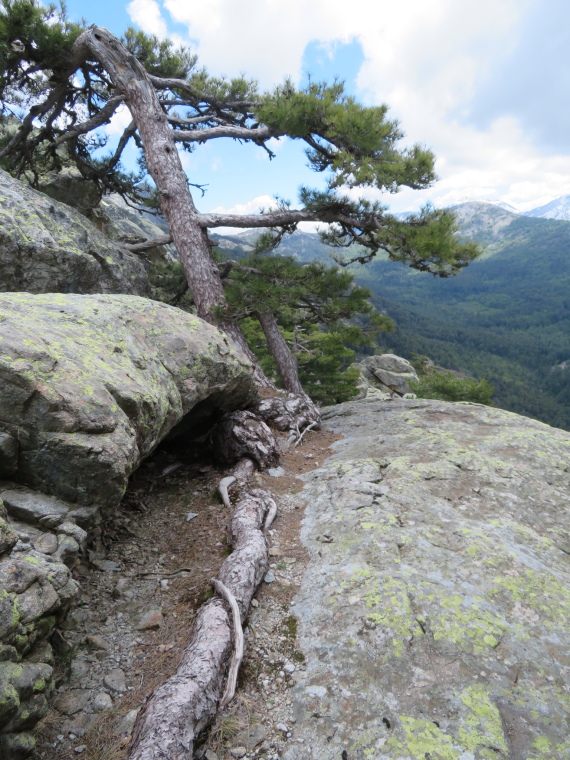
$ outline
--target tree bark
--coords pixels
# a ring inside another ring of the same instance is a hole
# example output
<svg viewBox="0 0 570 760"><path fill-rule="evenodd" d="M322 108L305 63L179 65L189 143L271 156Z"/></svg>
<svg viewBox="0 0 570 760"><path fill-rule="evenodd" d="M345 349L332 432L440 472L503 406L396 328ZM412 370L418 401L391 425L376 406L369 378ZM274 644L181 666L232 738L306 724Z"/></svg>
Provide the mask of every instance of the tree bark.
<svg viewBox="0 0 570 760"><path fill-rule="evenodd" d="M291 352L282 334L274 315L271 313L255 312L265 334L272 355L276 363L284 388L288 391L300 395L305 395L298 376L298 366L297 361Z"/></svg>
<svg viewBox="0 0 570 760"><path fill-rule="evenodd" d="M274 387L260 368L238 325L223 318L224 290L217 266L212 257L206 226L200 223L201 216L195 206L167 116L161 107L155 88L143 66L111 33L101 27L91 27L80 35L75 45L76 52L94 56L104 68L129 109L139 131L144 148L147 166L161 197L161 206L170 228L170 233L180 257L198 314L204 320L219 326L236 342L254 364L257 383L267 387Z"/></svg>

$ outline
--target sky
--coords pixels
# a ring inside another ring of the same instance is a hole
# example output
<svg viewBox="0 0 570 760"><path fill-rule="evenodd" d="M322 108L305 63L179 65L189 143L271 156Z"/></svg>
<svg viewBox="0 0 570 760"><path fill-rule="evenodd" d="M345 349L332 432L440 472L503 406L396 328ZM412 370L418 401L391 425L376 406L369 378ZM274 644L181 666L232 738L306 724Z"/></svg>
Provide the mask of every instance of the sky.
<svg viewBox="0 0 570 760"><path fill-rule="evenodd" d="M404 190L389 195L368 189L363 195L385 202L394 212L415 210L428 201L441 208L468 199L501 200L525 211L570 192L570 3L566 0L390 0L275 0L100 0L95 7L84 0L67 0L68 16L104 26L119 36L129 25L191 47L212 74L230 76L244 73L267 90L290 76L296 83L338 77L346 82L347 91L367 106L386 102L406 133L401 146L419 143L435 151L438 182L425 191ZM308 169L302 146L292 141L273 141L274 158L271 162L263 149L226 140L211 140L191 154L183 154L183 163L191 183L207 186L204 196L195 198L200 211L256 211L260 206L269 207L275 195L296 201L299 185L322 186L322 178ZM116 136L130 119L125 109L112 122L110 132Z"/></svg>

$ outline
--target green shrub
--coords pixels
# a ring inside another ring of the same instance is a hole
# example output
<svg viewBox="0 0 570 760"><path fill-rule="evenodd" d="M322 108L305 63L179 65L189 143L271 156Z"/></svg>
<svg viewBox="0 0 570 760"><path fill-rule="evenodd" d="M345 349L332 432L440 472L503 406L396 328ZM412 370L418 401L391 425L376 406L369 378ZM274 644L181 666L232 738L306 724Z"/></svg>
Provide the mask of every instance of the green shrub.
<svg viewBox="0 0 570 760"><path fill-rule="evenodd" d="M439 373L432 372L421 377L419 382L410 382L411 389L419 398L438 399L449 401L469 401L491 406L493 405L492 399L494 388L484 379L478 381L474 379L458 377L451 372Z"/></svg>

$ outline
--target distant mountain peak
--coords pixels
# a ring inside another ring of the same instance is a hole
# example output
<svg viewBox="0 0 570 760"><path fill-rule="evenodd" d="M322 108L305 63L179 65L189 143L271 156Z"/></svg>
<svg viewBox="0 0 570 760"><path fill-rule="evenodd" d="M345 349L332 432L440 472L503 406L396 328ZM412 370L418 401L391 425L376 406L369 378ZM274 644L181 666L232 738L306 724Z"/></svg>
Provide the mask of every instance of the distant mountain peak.
<svg viewBox="0 0 570 760"><path fill-rule="evenodd" d="M529 217L552 219L565 220L570 220L570 195L564 195L546 204L522 213Z"/></svg>
<svg viewBox="0 0 570 760"><path fill-rule="evenodd" d="M453 205L454 207L460 205L467 203L478 203L489 204L503 209L511 213L519 214L523 213L519 209L512 205L506 202L498 200L493 200L470 197L465 196L458 201Z"/></svg>

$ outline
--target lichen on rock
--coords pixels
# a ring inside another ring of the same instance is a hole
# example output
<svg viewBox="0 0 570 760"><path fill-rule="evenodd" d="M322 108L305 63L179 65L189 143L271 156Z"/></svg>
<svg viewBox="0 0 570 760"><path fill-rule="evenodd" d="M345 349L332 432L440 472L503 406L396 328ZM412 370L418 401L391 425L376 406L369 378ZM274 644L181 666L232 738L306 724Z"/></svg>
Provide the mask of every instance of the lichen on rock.
<svg viewBox="0 0 570 760"><path fill-rule="evenodd" d="M302 536L313 557L294 608L307 667L295 689L297 721L285 760L334 760L345 751L351 760L472 760L519 757L529 760L563 760L568 757L568 653L570 642L570 568L565 544L568 521L570 434L516 415L478 405L402 400L396 405L365 399L326 410L324 423L345 437L335 445L336 454L307 478L307 514Z"/></svg>
<svg viewBox="0 0 570 760"><path fill-rule="evenodd" d="M194 406L207 401L222 412L248 405L256 396L250 362L215 328L178 309L132 296L85 296L62 294L1 294L0 299L0 377L0 430L19 442L18 466L11 479L74 504L113 507L119 502L131 472Z"/></svg>

